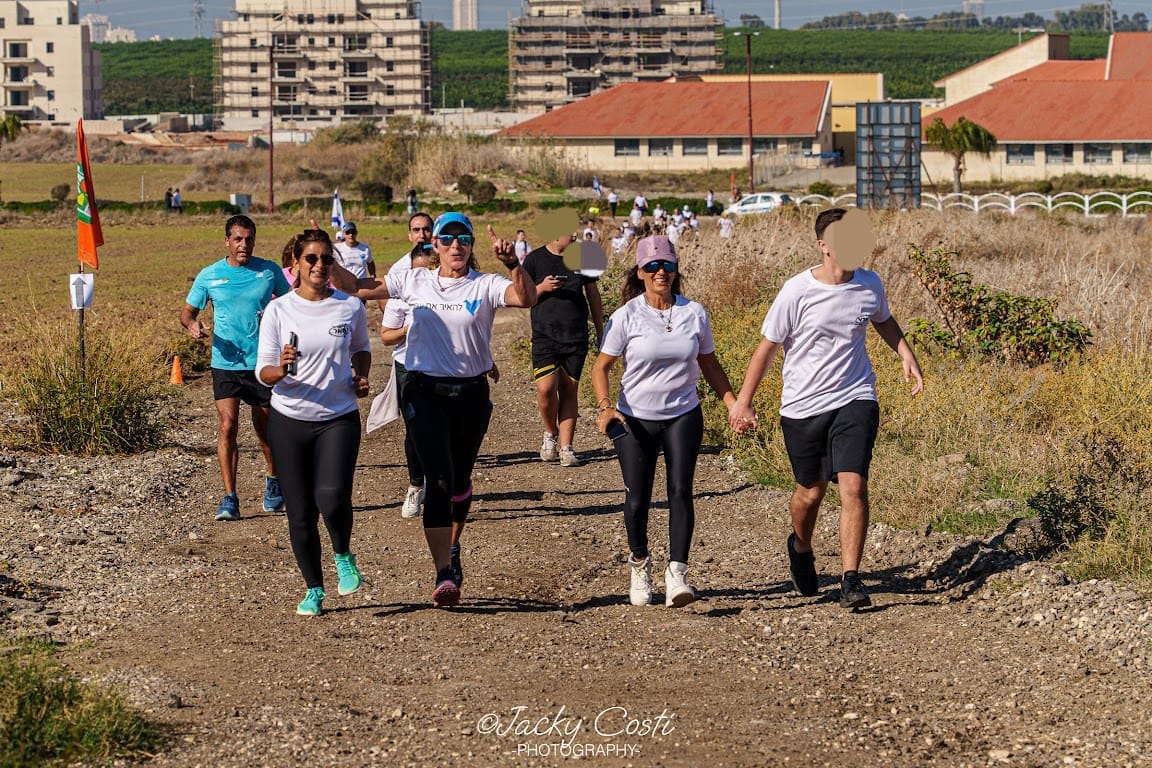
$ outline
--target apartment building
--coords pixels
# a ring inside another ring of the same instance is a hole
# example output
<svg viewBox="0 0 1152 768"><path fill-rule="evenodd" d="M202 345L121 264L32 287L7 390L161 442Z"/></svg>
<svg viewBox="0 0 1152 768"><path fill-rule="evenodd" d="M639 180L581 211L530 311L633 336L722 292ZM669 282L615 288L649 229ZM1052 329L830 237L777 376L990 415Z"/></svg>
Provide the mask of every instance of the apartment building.
<svg viewBox="0 0 1152 768"><path fill-rule="evenodd" d="M621 83L660 80L675 76L721 72L721 20L714 12L711 0L525 0L523 14L512 21L509 36L510 100L518 111L544 111L575 101Z"/></svg>
<svg viewBox="0 0 1152 768"><path fill-rule="evenodd" d="M215 40L217 100L225 123L241 124L246 120L274 121L280 124L327 124L399 114L421 114L429 112L431 69L427 26L420 20L419 3L412 0L235 0L236 20L219 23Z"/></svg>
<svg viewBox="0 0 1152 768"><path fill-rule="evenodd" d="M15 115L25 122L38 123L74 124L79 118L103 118L101 56L91 48L89 28L79 23L78 0L0 0L0 116Z"/></svg>

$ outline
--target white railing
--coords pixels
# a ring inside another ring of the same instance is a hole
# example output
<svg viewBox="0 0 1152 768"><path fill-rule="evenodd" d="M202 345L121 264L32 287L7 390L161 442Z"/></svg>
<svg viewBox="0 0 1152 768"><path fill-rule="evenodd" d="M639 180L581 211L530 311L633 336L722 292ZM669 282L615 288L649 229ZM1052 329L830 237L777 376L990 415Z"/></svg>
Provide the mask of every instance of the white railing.
<svg viewBox="0 0 1152 768"><path fill-rule="evenodd" d="M1015 214L1031 209L1051 213L1061 210L1069 210L1088 215L1120 214L1124 216L1152 214L1152 192L1140 191L1127 194L1107 191L1088 194L1065 192L1049 195L1033 192L1011 195L1004 193L989 193L978 195L955 193L940 195L929 193L921 193L921 207L940 211L954 209L976 212L989 211L1002 211ZM808 195L795 198L797 204L818 206L854 207L856 203L856 194L847 194L834 197L819 195Z"/></svg>

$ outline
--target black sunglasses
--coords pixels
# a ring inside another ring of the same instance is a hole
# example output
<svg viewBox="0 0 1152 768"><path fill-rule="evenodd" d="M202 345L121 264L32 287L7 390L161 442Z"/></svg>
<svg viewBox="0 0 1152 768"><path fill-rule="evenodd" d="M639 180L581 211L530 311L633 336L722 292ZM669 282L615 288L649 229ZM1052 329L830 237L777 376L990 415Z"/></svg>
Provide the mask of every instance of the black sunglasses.
<svg viewBox="0 0 1152 768"><path fill-rule="evenodd" d="M331 266L334 262L334 257L331 255L320 255L309 253L301 256L308 264L315 265L319 261L326 266Z"/></svg>
<svg viewBox="0 0 1152 768"><path fill-rule="evenodd" d="M662 267L667 274L677 273L677 263L669 260L654 260L645 264L642 268L647 274L656 274Z"/></svg>
<svg viewBox="0 0 1152 768"><path fill-rule="evenodd" d="M474 242L474 236L470 234L440 234L434 238L443 246L447 247L451 245L454 240L464 247L472 246Z"/></svg>

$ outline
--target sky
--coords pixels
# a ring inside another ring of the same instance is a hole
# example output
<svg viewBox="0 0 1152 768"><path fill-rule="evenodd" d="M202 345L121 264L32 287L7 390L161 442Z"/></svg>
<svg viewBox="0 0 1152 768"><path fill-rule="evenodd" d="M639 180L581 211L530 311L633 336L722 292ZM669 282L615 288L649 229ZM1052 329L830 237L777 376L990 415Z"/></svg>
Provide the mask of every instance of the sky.
<svg viewBox="0 0 1152 768"><path fill-rule="evenodd" d="M195 36L191 0L80 0L80 14L96 13L108 16L114 26L132 29L140 40L174 37L183 38ZM940 12L960 10L961 1L919 0L783 0L782 11L783 27L792 28L828 16L854 11L865 13L885 11L928 17ZM1051 19L1057 10L1073 10L1084 4L1084 0L1055 5L1051 0L985 0L985 15L994 16L1008 15L1018 16L1031 11ZM509 18L521 14L521 0L477 0L480 28L490 29L507 28ZM736 25L741 14L757 14L771 25L774 2L762 0L713 0L716 11L731 25ZM213 19L231 20L235 3L231 0L202 0L205 9L204 26L206 36L211 36ZM422 0L423 19L440 21L451 27L451 0ZM1117 15L1130 15L1147 7L1136 0L1113 0Z"/></svg>

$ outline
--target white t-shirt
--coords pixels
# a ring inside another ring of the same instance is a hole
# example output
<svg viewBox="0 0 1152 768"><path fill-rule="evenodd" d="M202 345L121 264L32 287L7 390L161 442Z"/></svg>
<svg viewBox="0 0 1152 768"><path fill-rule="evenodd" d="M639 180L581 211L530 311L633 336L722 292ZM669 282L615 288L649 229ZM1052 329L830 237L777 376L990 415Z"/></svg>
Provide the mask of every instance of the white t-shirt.
<svg viewBox="0 0 1152 768"><path fill-rule="evenodd" d="M781 343L784 352L781 415L790 418L807 418L834 410L858 399L876 400L875 375L865 348L865 339L869 323L885 322L891 315L880 277L870 270L857 268L849 282L830 286L817 280L808 269L785 282L766 315L761 332L770 341Z"/></svg>
<svg viewBox="0 0 1152 768"><path fill-rule="evenodd" d="M512 282L509 278L494 274L473 271L465 277L457 278L440 277L437 270L427 269L409 270L403 273L389 273L386 278L389 294L407 303L410 308L410 322L405 353L405 368L432 376L465 378L483 375L492 368L491 335L496 308L505 306L504 294Z"/></svg>
<svg viewBox="0 0 1152 768"><path fill-rule="evenodd" d="M532 249L527 240L517 240L514 244L514 252L521 264Z"/></svg>
<svg viewBox="0 0 1152 768"><path fill-rule="evenodd" d="M294 331L298 336L297 374L283 377L272 389L271 406L280 413L291 418L306 421L327 421L358 409L351 364L352 354L371 350L364 304L357 299L339 291L320 301L308 301L293 291L267 305L260 324L256 371L267 366L279 366L281 351Z"/></svg>
<svg viewBox="0 0 1152 768"><path fill-rule="evenodd" d="M630 213L630 219L633 225L638 227L642 220L643 214L641 209L635 206Z"/></svg>
<svg viewBox="0 0 1152 768"><path fill-rule="evenodd" d="M725 238L731 237L735 223L729 218L720 218L718 221L719 233L720 237Z"/></svg>
<svg viewBox="0 0 1152 768"><path fill-rule="evenodd" d="M410 322L410 306L402 300L397 298L389 298L385 304L381 325L385 328L395 329L402 328ZM407 252L390 267L387 274L390 275L406 273L412 269L411 251ZM392 357L394 362L406 367L405 354L407 343L406 335L400 342L393 346Z"/></svg>
<svg viewBox="0 0 1152 768"><path fill-rule="evenodd" d="M646 420L668 420L687 413L699 404L697 385L701 374L697 356L714 352L715 346L709 318L703 306L678 295L669 311L660 312L647 303L642 293L614 311L606 325L600 352L616 357L625 356L625 366L617 408L623 414Z"/></svg>
<svg viewBox="0 0 1152 768"><path fill-rule="evenodd" d="M354 247L346 243L338 242L333 244L335 256L342 266L358 278L368 277L368 264L373 262L370 247L359 241Z"/></svg>
<svg viewBox="0 0 1152 768"><path fill-rule="evenodd" d="M613 191L607 195L607 200L609 204L617 204L619 200L618 194Z"/></svg>

